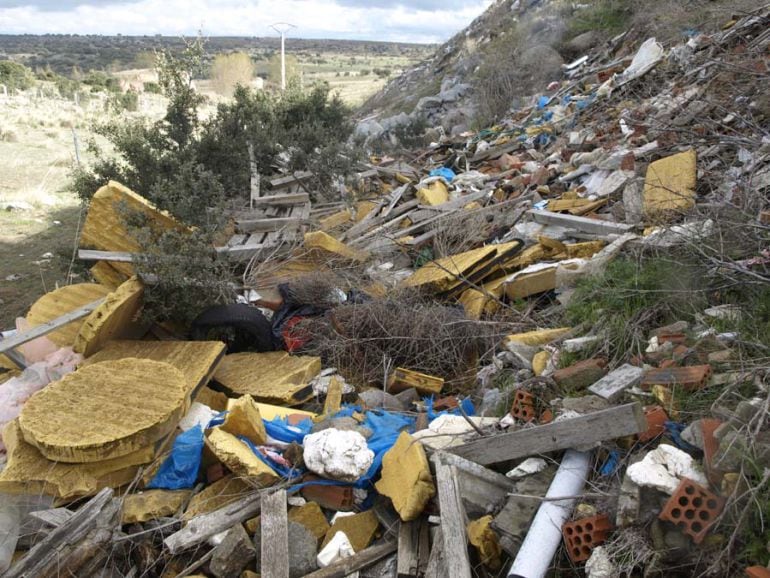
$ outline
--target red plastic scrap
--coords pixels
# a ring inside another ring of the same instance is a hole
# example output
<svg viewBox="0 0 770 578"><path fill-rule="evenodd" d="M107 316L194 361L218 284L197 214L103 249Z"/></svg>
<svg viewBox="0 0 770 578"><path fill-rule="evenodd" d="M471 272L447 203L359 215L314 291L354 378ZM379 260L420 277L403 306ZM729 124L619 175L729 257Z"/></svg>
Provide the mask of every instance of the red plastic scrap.
<svg viewBox="0 0 770 578"><path fill-rule="evenodd" d="M643 389L648 389L655 385L677 385L691 391L703 388L706 384L711 374L712 370L710 365L697 365L699 366L677 367L672 367L653 369L648 370L642 379L641 385Z"/></svg>
<svg viewBox="0 0 770 578"><path fill-rule="evenodd" d="M687 535L691 537L694 543L699 544L705 537L724 507L725 499L687 478L683 478L677 489L667 503L659 516L661 520L671 522Z"/></svg>
<svg viewBox="0 0 770 578"><path fill-rule="evenodd" d="M612 525L605 514L600 514L584 518L565 523L562 529L563 538L570 558L575 564L589 559L594 548L605 542L612 529Z"/></svg>

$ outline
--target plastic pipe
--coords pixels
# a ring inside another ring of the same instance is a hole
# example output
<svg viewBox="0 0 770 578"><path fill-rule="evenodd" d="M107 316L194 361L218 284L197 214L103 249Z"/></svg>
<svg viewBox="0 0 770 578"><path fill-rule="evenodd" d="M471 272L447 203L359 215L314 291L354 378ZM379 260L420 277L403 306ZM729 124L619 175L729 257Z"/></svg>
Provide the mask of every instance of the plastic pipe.
<svg viewBox="0 0 770 578"><path fill-rule="evenodd" d="M508 578L542 578L546 575L554 555L562 539L562 527L571 515L578 496L582 493L589 472L591 461L591 453L566 450L560 466L546 494L547 499L542 502L508 574ZM549 501L548 498L558 498L565 497L566 499Z"/></svg>

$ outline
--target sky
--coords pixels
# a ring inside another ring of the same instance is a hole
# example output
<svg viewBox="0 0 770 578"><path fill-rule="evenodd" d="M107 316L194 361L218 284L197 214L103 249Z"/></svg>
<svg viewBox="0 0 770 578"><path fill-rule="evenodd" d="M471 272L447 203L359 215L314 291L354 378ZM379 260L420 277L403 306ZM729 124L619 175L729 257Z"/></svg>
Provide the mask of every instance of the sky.
<svg viewBox="0 0 770 578"><path fill-rule="evenodd" d="M493 0L0 0L0 34L43 34L47 33L125 35L194 35L201 29L204 35L267 36L274 34L269 25L276 22L288 22L298 26L290 35L306 38L358 39L426 43L442 42L466 26L490 4Z"/></svg>

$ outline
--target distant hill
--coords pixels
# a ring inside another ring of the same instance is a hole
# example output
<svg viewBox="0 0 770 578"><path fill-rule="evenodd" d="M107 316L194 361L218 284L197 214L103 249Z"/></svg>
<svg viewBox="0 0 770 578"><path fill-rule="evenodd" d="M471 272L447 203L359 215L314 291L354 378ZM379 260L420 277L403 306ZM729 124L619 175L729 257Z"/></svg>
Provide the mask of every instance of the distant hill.
<svg viewBox="0 0 770 578"><path fill-rule="evenodd" d="M75 66L83 71L96 70L110 70L114 71L152 66L149 57L155 49L180 50L184 45L184 38L157 35L149 36L53 35L0 35L0 57L20 62L33 69L49 67L57 73L69 74ZM435 50L435 45L347 40L290 38L292 53L306 55L335 53L353 56L361 55L400 56L415 60L425 58ZM206 47L209 55L233 51L244 51L258 58L268 56L281 48L278 37L208 37Z"/></svg>

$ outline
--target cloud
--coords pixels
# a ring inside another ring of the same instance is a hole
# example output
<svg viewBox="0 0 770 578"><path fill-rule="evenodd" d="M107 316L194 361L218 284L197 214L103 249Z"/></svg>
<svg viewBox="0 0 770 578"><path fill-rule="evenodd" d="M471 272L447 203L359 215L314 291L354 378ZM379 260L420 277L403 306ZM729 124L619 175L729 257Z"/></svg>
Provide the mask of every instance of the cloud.
<svg viewBox="0 0 770 578"><path fill-rule="evenodd" d="M245 0L109 0L100 2L81 0L0 0L0 33L122 34L127 35L157 34L172 35L193 35L200 29L207 35L267 36L274 34L268 24L279 21L291 22L297 26L290 36L312 38L363 39L430 43L443 41L468 24L490 4L491 0L423 0L390 2L385 0Z"/></svg>

